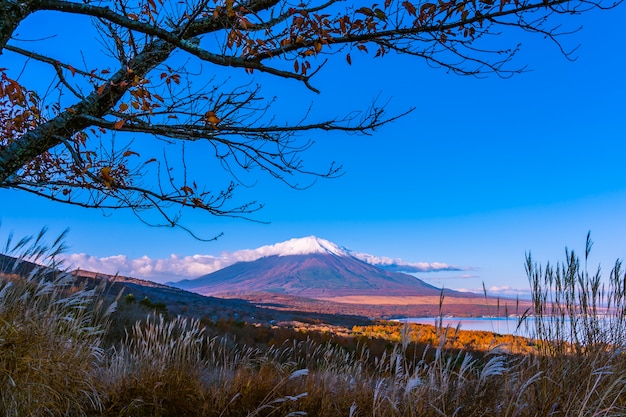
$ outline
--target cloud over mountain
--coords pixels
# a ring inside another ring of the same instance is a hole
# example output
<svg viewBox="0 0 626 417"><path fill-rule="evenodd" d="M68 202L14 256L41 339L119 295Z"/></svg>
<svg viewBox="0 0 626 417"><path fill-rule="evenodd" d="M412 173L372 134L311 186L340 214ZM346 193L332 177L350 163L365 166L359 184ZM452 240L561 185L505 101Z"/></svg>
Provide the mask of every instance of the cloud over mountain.
<svg viewBox="0 0 626 417"><path fill-rule="evenodd" d="M385 269L412 273L413 272L428 272L451 271L460 271L469 270L472 268L465 268L438 262L420 262L412 263L406 262L399 258L380 257L364 253L354 252L349 253L356 258L378 267Z"/></svg>
<svg viewBox="0 0 626 417"><path fill-rule="evenodd" d="M110 274L116 274L149 279L162 282L178 277L195 277L216 271L236 262L226 257L216 257L209 255L180 256L173 254L166 258L152 258L145 256L138 258L129 258L124 255L119 255L107 257L96 257L81 253L68 255L65 258L67 266L71 269L80 269L100 272Z"/></svg>
<svg viewBox="0 0 626 417"><path fill-rule="evenodd" d="M456 271L467 270L472 268L464 268L437 262L424 262L410 263L398 258L380 257L368 254L350 251L326 240L312 236L304 238L293 239L275 244L262 246L256 249L247 249L223 253L219 256L204 255L181 256L173 254L166 258L152 258L145 256L138 258L130 258L124 255L119 255L104 257L97 257L82 253L66 255L65 259L68 267L72 269L80 269L148 279L160 282L172 281L185 278L194 278L214 272L239 262L248 262L270 256L283 256L314 253L321 253L334 254L340 256L351 256L375 266L394 271L413 272Z"/></svg>

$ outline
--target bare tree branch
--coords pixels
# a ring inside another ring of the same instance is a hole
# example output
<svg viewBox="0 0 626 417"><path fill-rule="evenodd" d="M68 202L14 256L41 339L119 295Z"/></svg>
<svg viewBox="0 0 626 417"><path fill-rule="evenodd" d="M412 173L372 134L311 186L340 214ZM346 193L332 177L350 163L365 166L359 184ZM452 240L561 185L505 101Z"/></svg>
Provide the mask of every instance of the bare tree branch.
<svg viewBox="0 0 626 417"><path fill-rule="evenodd" d="M513 63L520 44L503 44L501 32L519 31L541 36L556 44L563 55L572 60L574 50L563 47L560 39L577 31L560 26L572 15L615 7L619 2L576 0L461 0L437 1L385 0L370 7L333 0L307 1L296 6L282 0L189 0L185 2L167 2L163 0L103 0L98 2L59 0L0 0L0 52L8 51L23 59L22 70L0 66L0 187L18 189L65 204L109 210L130 209L145 222L154 224L142 215L147 210L157 213L165 227L178 226L183 209L198 208L212 215L248 218L263 206L259 202L237 203L234 198L239 185L246 184L240 175L258 170L295 188L307 188L300 179L307 177L309 186L315 179L342 175L341 167L332 163L325 169L312 169L304 165L302 156L314 143L303 135L318 131L336 131L368 135L412 110L388 116L383 105L372 104L369 109L321 119L304 110L304 117L272 113L273 98L265 99L259 86L248 81L232 86L240 73L264 72L277 78L301 82L314 93L313 78L321 76L325 63L339 54L351 63L351 52L371 53L382 59L390 53L406 55L458 74L477 76L490 72L506 78L525 69ZM80 16L99 33L108 64L63 61L34 41L27 49L17 46L16 29L29 15L42 12ZM228 183L219 185L202 178L192 178L184 146L199 146L227 173ZM162 154L142 156L133 145L133 139L170 147ZM51 86L45 92L26 85L35 72ZM211 75L217 67L234 74L224 82ZM39 74L34 63L48 65L50 74ZM173 164L174 154L182 160Z"/></svg>

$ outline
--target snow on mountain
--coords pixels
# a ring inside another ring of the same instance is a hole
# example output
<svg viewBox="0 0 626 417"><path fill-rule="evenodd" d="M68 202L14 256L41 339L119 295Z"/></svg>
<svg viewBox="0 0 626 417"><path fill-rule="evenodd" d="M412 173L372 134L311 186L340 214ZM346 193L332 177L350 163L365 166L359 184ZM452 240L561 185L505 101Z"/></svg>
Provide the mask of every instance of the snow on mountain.
<svg viewBox="0 0 626 417"><path fill-rule="evenodd" d="M264 246L257 248L254 252L258 253L260 258L268 256L284 256L318 254L329 254L339 256L350 256L348 252L344 249L327 240L311 236L301 238L297 238L271 245Z"/></svg>
<svg viewBox="0 0 626 417"><path fill-rule="evenodd" d="M465 270L456 266L438 262L431 263L427 262L408 263L398 258L381 257L359 252L355 252L335 244L327 240L312 236L302 238L295 238L282 242L271 245L262 246L254 250L246 251L250 257L246 260L250 261L269 256L284 256L318 254L330 254L338 256L351 257L355 258L377 267L394 271L413 272L454 271Z"/></svg>

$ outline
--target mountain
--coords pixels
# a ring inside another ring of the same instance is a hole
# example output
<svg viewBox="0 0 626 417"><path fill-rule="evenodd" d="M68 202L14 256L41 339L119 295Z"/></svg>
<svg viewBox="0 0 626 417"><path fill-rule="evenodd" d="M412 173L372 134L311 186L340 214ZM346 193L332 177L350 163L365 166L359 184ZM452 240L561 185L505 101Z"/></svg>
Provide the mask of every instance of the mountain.
<svg viewBox="0 0 626 417"><path fill-rule="evenodd" d="M374 315L366 311L360 311L355 314L351 309L341 308L332 303L318 302L314 300L299 300L298 308L292 308L294 299L273 300L266 305L241 299L230 299L210 297L161 284L136 278L83 270L63 271L2 254L0 254L0 289L6 280L13 281L27 277L35 282L41 280L57 280L61 274L69 273L72 277L72 289L80 287L95 288L102 285L105 289L100 293L101 301L112 303L118 301L114 320L132 320L124 325L133 326L134 320L145 319L150 312L150 307L142 307L142 302L130 304L124 297L131 294L135 300L149 300L152 305L165 305L165 314L170 317L181 316L214 321L221 320L225 321L238 320L244 322L259 324L323 323L333 326L349 327L370 324L371 320L363 314ZM292 303L285 308L284 302ZM134 309L135 314L128 313Z"/></svg>
<svg viewBox="0 0 626 417"><path fill-rule="evenodd" d="M266 256L253 261L239 262L217 271L194 279L185 280L169 284L176 287L206 295L239 295L260 292L266 292L314 298L357 296L388 296L392 297L437 296L441 295L441 289L428 284L412 275L389 271L368 263L352 255L349 251L326 240L311 236L305 238L295 239L265 247ZM454 291L446 290L446 295L461 294Z"/></svg>
<svg viewBox="0 0 626 417"><path fill-rule="evenodd" d="M254 323L324 323L351 328L355 324L366 324L372 319L437 316L441 314L468 317L491 315L504 311L520 313L532 308L531 302L484 297L480 295L445 290L446 300L440 305L440 290L410 275L390 273L354 258L353 253L321 239L310 238L306 240L298 239L271 246L270 255L252 262L242 262L232 267L241 273L232 280L240 283L229 285L227 277L222 278L209 275L199 278L205 281L187 280L173 285L192 289L194 292L135 278L81 270L72 271L76 285L98 286L104 280L107 286L105 295L110 302L118 295L132 294L136 300L149 299L152 304L164 304L170 316L180 315L211 320L239 320ZM37 267L40 271L39 278L56 279L55 270L0 254L0 280L18 275L27 276ZM216 297L203 296L197 292L214 293L201 285L221 291L240 291L240 295ZM281 264L284 271L273 267L261 274L262 265ZM258 268L257 274L245 274ZM269 282L267 287L261 286L262 282ZM285 277L285 271L293 278ZM268 288L275 292L267 292Z"/></svg>

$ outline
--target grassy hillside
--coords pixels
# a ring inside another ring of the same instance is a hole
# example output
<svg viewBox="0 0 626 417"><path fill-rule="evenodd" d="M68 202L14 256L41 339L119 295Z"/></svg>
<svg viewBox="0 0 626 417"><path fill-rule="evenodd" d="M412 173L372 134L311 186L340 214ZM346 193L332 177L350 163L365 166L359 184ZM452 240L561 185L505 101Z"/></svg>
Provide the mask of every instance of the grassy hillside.
<svg viewBox="0 0 626 417"><path fill-rule="evenodd" d="M170 315L157 302L112 294L105 284L91 288L86 280L77 281L71 275L43 268L3 275L0 284L0 415L13 416L478 416L617 416L626 415L626 369L624 313L624 277L617 263L604 290L598 283L598 274L588 274L573 253L562 265L542 268L527 258L527 269L533 285L538 324L534 341L477 332L458 332L454 329L381 323L345 329L308 325L285 327L253 325L234 320L203 320ZM54 262L55 245L46 249L37 238L32 244L43 250L24 249L30 260Z"/></svg>

